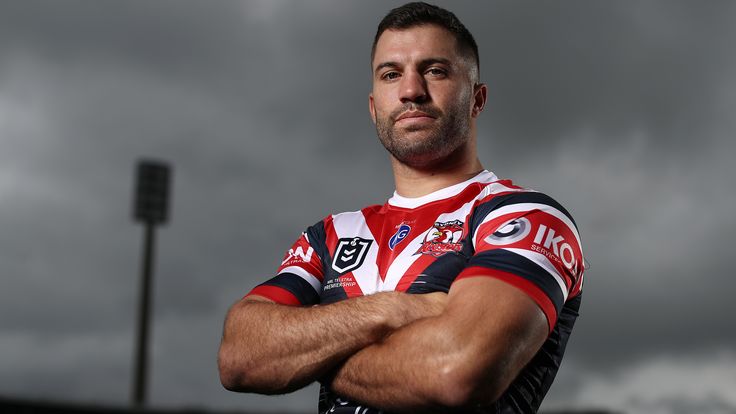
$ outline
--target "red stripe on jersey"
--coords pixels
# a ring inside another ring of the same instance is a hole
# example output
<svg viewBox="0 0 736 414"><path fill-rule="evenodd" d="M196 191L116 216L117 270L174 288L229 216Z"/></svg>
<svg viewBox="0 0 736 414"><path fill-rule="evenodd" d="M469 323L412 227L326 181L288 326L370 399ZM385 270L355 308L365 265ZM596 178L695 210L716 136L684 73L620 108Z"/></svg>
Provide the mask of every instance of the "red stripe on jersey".
<svg viewBox="0 0 736 414"><path fill-rule="evenodd" d="M512 180L506 179L502 179L504 180L498 180L494 183L497 183L509 188L520 190L523 190L524 188L513 184Z"/></svg>
<svg viewBox="0 0 736 414"><path fill-rule="evenodd" d="M380 252L388 248L388 242L386 234L390 232L390 228L391 224L385 214L381 214L382 206L372 206L361 210L364 220L378 247ZM378 275L382 281L385 280L388 267L396 255L395 251L390 254L380 254L376 256L378 271Z"/></svg>
<svg viewBox="0 0 736 414"><path fill-rule="evenodd" d="M348 298L363 296L363 293L355 278L352 273L352 271L338 277L342 285L342 287L346 294Z"/></svg>
<svg viewBox="0 0 736 414"><path fill-rule="evenodd" d="M557 319L557 315L555 307L551 299L538 287L533 283L517 275L510 273L483 267L476 266L464 269L456 278L455 281L469 277L476 277L480 276L491 277L501 280L518 288L531 297L539 306L547 318L548 322L549 332L552 332Z"/></svg>
<svg viewBox="0 0 736 414"><path fill-rule="evenodd" d="M573 287L570 292L569 297L573 297L578 295L582 290L582 286L584 277L584 270L582 274L581 272L576 283Z"/></svg>
<svg viewBox="0 0 736 414"><path fill-rule="evenodd" d="M276 286L260 285L255 287L252 291L247 294L244 298L253 295L261 296L272 300L280 304L292 306L302 306L301 302L297 298L297 297L287 290Z"/></svg>
<svg viewBox="0 0 736 414"><path fill-rule="evenodd" d="M422 272L425 269L437 259L433 256L429 255L421 254L421 257L416 260L412 264L401 278L397 284L395 290L405 292Z"/></svg>
<svg viewBox="0 0 736 414"><path fill-rule="evenodd" d="M328 216L323 220L324 225L325 233L326 240L325 241L326 246L329 252L334 252L336 248L337 244L337 236L333 224L333 220L332 216Z"/></svg>

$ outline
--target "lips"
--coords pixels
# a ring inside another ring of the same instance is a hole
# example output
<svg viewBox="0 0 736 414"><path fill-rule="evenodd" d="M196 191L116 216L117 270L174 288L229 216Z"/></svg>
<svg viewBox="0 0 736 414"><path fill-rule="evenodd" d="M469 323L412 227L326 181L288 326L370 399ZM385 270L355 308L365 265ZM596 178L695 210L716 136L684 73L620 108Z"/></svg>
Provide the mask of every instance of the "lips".
<svg viewBox="0 0 736 414"><path fill-rule="evenodd" d="M424 112L418 111L408 111L404 112L396 118L395 122L397 122L404 119L419 118L427 118L434 119L434 117Z"/></svg>

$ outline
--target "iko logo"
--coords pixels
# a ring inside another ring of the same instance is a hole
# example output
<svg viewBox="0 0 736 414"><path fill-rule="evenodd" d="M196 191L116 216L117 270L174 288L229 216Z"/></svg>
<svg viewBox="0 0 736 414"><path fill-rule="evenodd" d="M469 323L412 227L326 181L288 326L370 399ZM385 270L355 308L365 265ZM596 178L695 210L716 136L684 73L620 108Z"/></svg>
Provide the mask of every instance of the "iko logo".
<svg viewBox="0 0 736 414"><path fill-rule="evenodd" d="M351 238L342 238L338 240L338 244L333 258L332 268L339 273L343 274L356 269L361 266L373 241L369 239L364 239L360 237L355 237Z"/></svg>
<svg viewBox="0 0 736 414"><path fill-rule="evenodd" d="M406 237L411 230L411 227L404 223L402 223L399 227L396 233L390 238L389 243L389 248L392 250Z"/></svg>
<svg viewBox="0 0 736 414"><path fill-rule="evenodd" d="M564 237L560 235L555 237L556 234L554 229L549 229L541 223L534 239L534 243L538 244L548 251L551 247L555 256L560 259L565 266L570 270L577 269L577 264L573 249L569 243L565 242Z"/></svg>
<svg viewBox="0 0 736 414"><path fill-rule="evenodd" d="M301 259L301 261L308 263L311 261L311 258L314 251L310 245L305 253L302 247L299 246L295 249L289 249L286 258L282 261L281 265L285 264L293 259Z"/></svg>

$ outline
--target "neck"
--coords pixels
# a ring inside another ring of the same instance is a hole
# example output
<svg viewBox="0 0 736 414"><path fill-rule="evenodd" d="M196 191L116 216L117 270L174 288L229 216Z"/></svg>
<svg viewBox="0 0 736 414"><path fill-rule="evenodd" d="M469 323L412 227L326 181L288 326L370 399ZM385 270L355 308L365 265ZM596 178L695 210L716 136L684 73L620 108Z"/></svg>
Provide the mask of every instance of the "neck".
<svg viewBox="0 0 736 414"><path fill-rule="evenodd" d="M420 197L450 186L467 180L473 177L484 169L477 157L474 142L471 142L446 158L426 167L418 167L406 165L391 157L392 166L397 193L403 197L412 198Z"/></svg>

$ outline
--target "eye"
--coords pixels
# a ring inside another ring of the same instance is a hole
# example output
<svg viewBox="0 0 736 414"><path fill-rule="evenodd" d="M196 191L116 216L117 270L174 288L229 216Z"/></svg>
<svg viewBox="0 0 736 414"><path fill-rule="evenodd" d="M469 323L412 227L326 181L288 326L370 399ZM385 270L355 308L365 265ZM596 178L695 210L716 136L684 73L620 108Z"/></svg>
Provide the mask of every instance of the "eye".
<svg viewBox="0 0 736 414"><path fill-rule="evenodd" d="M384 73L381 77L381 79L386 80L393 80L398 78L399 77L399 73L395 71L391 71Z"/></svg>
<svg viewBox="0 0 736 414"><path fill-rule="evenodd" d="M444 69L436 67L433 67L428 69L425 73L434 77L443 77L447 75L447 73Z"/></svg>

